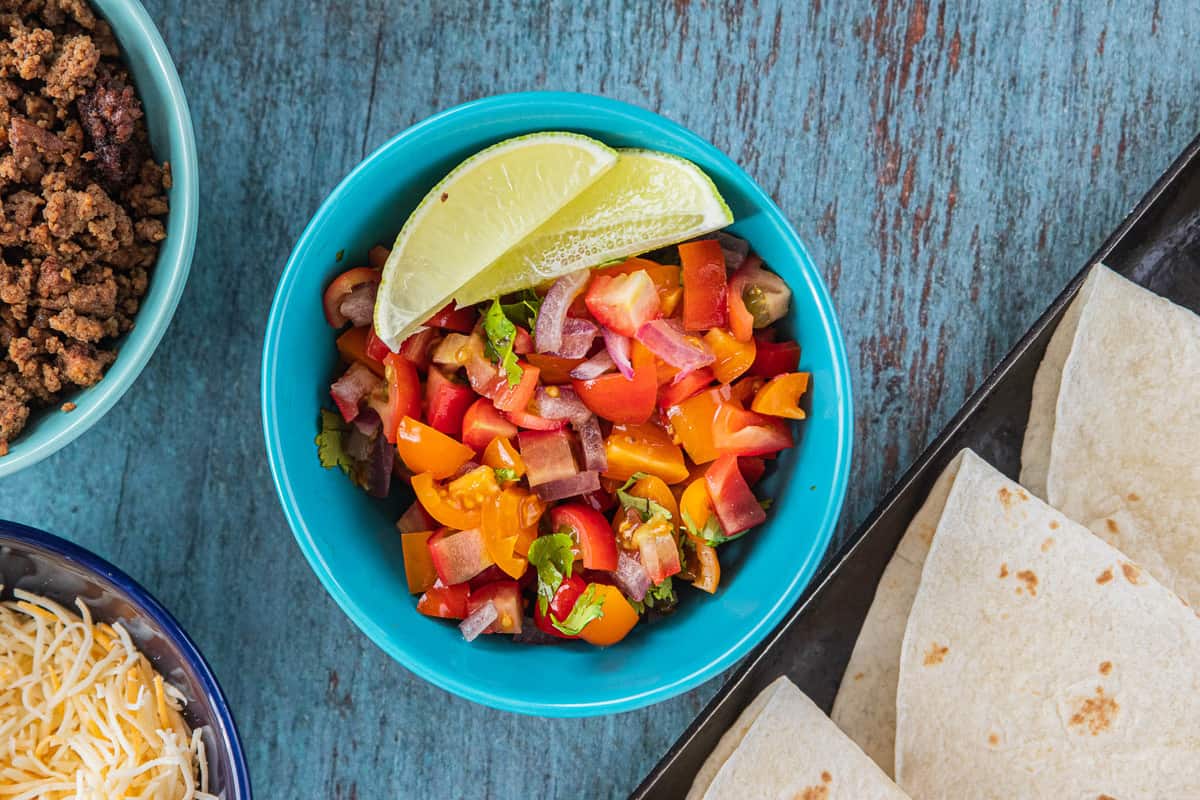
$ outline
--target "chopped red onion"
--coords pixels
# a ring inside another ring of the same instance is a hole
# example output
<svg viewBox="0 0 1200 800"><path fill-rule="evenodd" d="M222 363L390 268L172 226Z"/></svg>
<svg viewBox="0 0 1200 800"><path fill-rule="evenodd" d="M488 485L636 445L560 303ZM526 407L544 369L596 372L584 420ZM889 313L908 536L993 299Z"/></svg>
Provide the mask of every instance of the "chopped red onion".
<svg viewBox="0 0 1200 800"><path fill-rule="evenodd" d="M575 298L586 285L590 276L590 270L582 269L560 277L552 286L543 300L538 312L534 333L536 350L540 353L557 353L563 345L565 323L568 311Z"/></svg>
<svg viewBox="0 0 1200 800"><path fill-rule="evenodd" d="M681 370L692 371L715 362L715 357L711 350L702 342L686 335L683 330L675 325L670 320L658 319L643 324L638 331L637 339L663 361Z"/></svg>
<svg viewBox="0 0 1200 800"><path fill-rule="evenodd" d="M377 435L373 441L367 466L366 477L366 491L371 497L384 498L389 494L394 461L396 454L396 448L388 443L383 435Z"/></svg>
<svg viewBox="0 0 1200 800"><path fill-rule="evenodd" d="M570 371L570 377L581 380L590 380L598 377L613 369L615 364L611 355L606 349L599 351L593 356Z"/></svg>
<svg viewBox="0 0 1200 800"><path fill-rule="evenodd" d="M556 479L539 485L533 488L541 500L550 502L580 495L600 488L599 473L594 471L585 471L572 476Z"/></svg>
<svg viewBox="0 0 1200 800"><path fill-rule="evenodd" d="M637 558L627 553L624 549L618 548L618 565L616 570L613 574L613 579L618 588L630 599L637 602L643 601L651 583L649 574Z"/></svg>
<svg viewBox="0 0 1200 800"><path fill-rule="evenodd" d="M489 600L465 618L459 626L465 640L471 642L492 625L499 618L499 613L493 602Z"/></svg>
<svg viewBox="0 0 1200 800"><path fill-rule="evenodd" d="M723 251L727 270L732 271L737 270L742 264L749 253L750 247L748 242L741 238L718 230L713 237L718 241Z"/></svg>
<svg viewBox="0 0 1200 800"><path fill-rule="evenodd" d="M363 399L367 397L380 380L371 370L361 363L356 362L348 368L345 374L332 384L330 388L330 393L344 419L348 422L353 422L359 413L359 405Z"/></svg>
<svg viewBox="0 0 1200 800"><path fill-rule="evenodd" d="M373 438L370 434L364 434L358 426L359 419L364 415L360 414L347 432L343 440L343 449L346 455L356 462L364 462L370 457Z"/></svg>
<svg viewBox="0 0 1200 800"><path fill-rule="evenodd" d="M377 411L369 405L360 410L353 423L358 432L368 438L373 437L381 429L382 421Z"/></svg>
<svg viewBox="0 0 1200 800"><path fill-rule="evenodd" d="M563 358L582 358L587 355L598 332L597 326L589 321L570 317L564 321L561 344L557 351L547 351L554 355Z"/></svg>
<svg viewBox="0 0 1200 800"><path fill-rule="evenodd" d="M572 388L565 386L556 387L552 390L540 385L536 389L536 398L537 408L541 416L550 419L567 419L576 427L593 415Z"/></svg>
<svg viewBox="0 0 1200 800"><path fill-rule="evenodd" d="M371 325L378 287L377 282L368 282L356 286L341 302L339 309L340 313L348 319L354 327Z"/></svg>
<svg viewBox="0 0 1200 800"><path fill-rule="evenodd" d="M629 338L601 326L601 330L606 348L618 370L626 379L633 380L634 374L630 354L631 346Z"/></svg>
<svg viewBox="0 0 1200 800"><path fill-rule="evenodd" d="M527 479L532 487L576 477L579 471L576 463L572 445L572 434L565 430L548 431L522 430L518 435L519 450L527 471Z"/></svg>
<svg viewBox="0 0 1200 800"><path fill-rule="evenodd" d="M575 426L580 438L585 469L590 471L603 472L607 470L607 459L604 438L595 414L590 414L585 421Z"/></svg>

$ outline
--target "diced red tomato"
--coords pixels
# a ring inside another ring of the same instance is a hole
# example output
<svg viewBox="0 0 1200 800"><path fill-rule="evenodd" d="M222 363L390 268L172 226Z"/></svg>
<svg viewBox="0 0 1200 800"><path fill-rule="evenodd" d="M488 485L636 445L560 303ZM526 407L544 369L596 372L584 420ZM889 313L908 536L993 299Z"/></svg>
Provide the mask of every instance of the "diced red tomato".
<svg viewBox="0 0 1200 800"><path fill-rule="evenodd" d="M381 404L377 400L370 403L383 420L383 432L387 441L392 444L396 442L396 430L401 418L407 416L419 420L421 413L421 389L419 377L413 364L398 354L389 353L384 362L387 391L386 404Z"/></svg>
<svg viewBox="0 0 1200 800"><path fill-rule="evenodd" d="M778 452L792 446L793 442L789 427L779 419L744 410L731 402L725 402L718 407L713 422L713 445L719 453L736 456L760 456Z"/></svg>
<svg viewBox="0 0 1200 800"><path fill-rule="evenodd" d="M373 326L371 326L368 331L365 347L365 352L368 357L382 363L391 350L375 333Z"/></svg>
<svg viewBox="0 0 1200 800"><path fill-rule="evenodd" d="M484 585L470 593L467 604L467 612L468 616L490 601L494 604L498 613L497 619L486 629L485 633L515 634L522 632L523 604L520 587L515 580L499 580Z"/></svg>
<svg viewBox="0 0 1200 800"><path fill-rule="evenodd" d="M504 417L519 428L528 430L545 431L551 431L563 429L568 424L566 419L550 419L525 410L514 410L503 412Z"/></svg>
<svg viewBox="0 0 1200 800"><path fill-rule="evenodd" d="M659 532L652 536L639 537L639 549L642 563L648 574L652 583L656 585L661 584L666 578L678 573L681 569L678 544L673 536L666 532Z"/></svg>
<svg viewBox="0 0 1200 800"><path fill-rule="evenodd" d="M797 371L800 357L800 345L794 341L770 342L761 337L756 337L756 351L755 358L750 370L751 375L770 378L780 374Z"/></svg>
<svg viewBox="0 0 1200 800"><path fill-rule="evenodd" d="M435 329L428 328L411 335L402 342L399 350L399 354L418 368L425 371L431 366L433 345L439 334ZM386 351L386 346L381 340L375 339L378 343L377 347L383 347Z"/></svg>
<svg viewBox="0 0 1200 800"><path fill-rule="evenodd" d="M427 326L465 333L469 333L473 330L476 319L476 313L472 306L458 310L452 300L448 305L432 317L426 322Z"/></svg>
<svg viewBox="0 0 1200 800"><path fill-rule="evenodd" d="M705 476L714 510L726 535L732 536L762 523L766 518L765 511L758 502L739 469L737 457L726 455L716 460L708 469Z"/></svg>
<svg viewBox="0 0 1200 800"><path fill-rule="evenodd" d="M515 333L513 347L514 354L525 355L534 351L534 342L529 332L523 326L515 326Z"/></svg>
<svg viewBox="0 0 1200 800"><path fill-rule="evenodd" d="M438 578L432 587L426 590L418 600L417 609L420 613L433 617L451 619L464 619L467 615L467 608L469 596L469 586L465 583L447 585Z"/></svg>
<svg viewBox="0 0 1200 800"><path fill-rule="evenodd" d="M682 280L684 288L683 307L683 324L685 329L691 331L703 331L713 328L724 328L727 324L727 282L724 255L717 240L702 240L682 244L678 247L682 268Z"/></svg>
<svg viewBox="0 0 1200 800"><path fill-rule="evenodd" d="M704 367L693 371L682 378L676 383L672 383L662 387L659 392L658 402L659 408L666 408L677 405L710 386L715 379L712 368Z"/></svg>
<svg viewBox="0 0 1200 800"><path fill-rule="evenodd" d="M333 328L342 328L349 320L341 311L341 304L358 286L369 283L379 283L381 276L380 271L367 267L356 267L345 271L335 278L326 289L323 296L323 308L326 320Z"/></svg>
<svg viewBox="0 0 1200 800"><path fill-rule="evenodd" d="M566 430L548 431L525 430L519 433L518 439L521 457L525 465L530 486L536 486L556 480L574 475L579 471L573 454L571 434Z"/></svg>
<svg viewBox="0 0 1200 800"><path fill-rule="evenodd" d="M477 528L469 530L456 532L442 529L429 539L428 546L433 564L440 580L447 585L467 582L493 563L488 555L482 532Z"/></svg>
<svg viewBox="0 0 1200 800"><path fill-rule="evenodd" d="M579 545L584 567L588 569L611 571L617 568L618 557L615 538L607 520L597 511L581 503L569 503L554 507L551 511L551 521L554 532L562 532L565 528Z"/></svg>
<svg viewBox="0 0 1200 800"><path fill-rule="evenodd" d="M752 487L756 485L764 475L766 468L766 463L764 459L760 457L738 457L738 465L740 470L748 485Z"/></svg>
<svg viewBox="0 0 1200 800"><path fill-rule="evenodd" d="M745 303L743 294L748 285L748 274L744 266L736 271L729 282L727 296L729 323L729 327L732 334L739 342L750 342L753 338L754 318Z"/></svg>
<svg viewBox="0 0 1200 800"><path fill-rule="evenodd" d="M482 453L495 437L511 438L517 434L516 426L503 417L488 398L479 398L465 412L462 425L462 441L477 453Z"/></svg>
<svg viewBox="0 0 1200 800"><path fill-rule="evenodd" d="M525 362L517 361L522 371L521 378L516 385L509 384L505 376L501 374L498 379L492 397L493 403L498 410L507 411L524 410L532 400L539 380L540 371L535 367Z"/></svg>
<svg viewBox="0 0 1200 800"><path fill-rule="evenodd" d="M634 342L632 356L634 375L632 380L627 379L619 373L612 373L589 380L573 380L573 386L585 406L594 413L606 420L621 424L638 424L646 422L654 412L657 389L655 362L653 354L638 342Z"/></svg>
<svg viewBox="0 0 1200 800"><path fill-rule="evenodd" d="M612 509L616 504L616 499L614 495L601 486L601 488L584 494L580 496L580 500L589 507L599 512L604 513Z"/></svg>
<svg viewBox="0 0 1200 800"><path fill-rule="evenodd" d="M645 270L638 270L634 272L613 277L603 275L593 278L585 295L585 302L590 313L599 323L622 335L634 337L642 324L658 317L660 313L660 300L655 285Z"/></svg>
<svg viewBox="0 0 1200 800"><path fill-rule="evenodd" d="M587 588L587 583L576 574L564 579L548 605L546 613L542 612L540 605L535 603L534 612L534 618L535 624L541 631L560 638L574 639L580 637L566 635L553 626L549 616L561 622L569 616L576 602Z"/></svg>
<svg viewBox="0 0 1200 800"><path fill-rule="evenodd" d="M360 362L354 362L340 378L331 385L330 394L345 421L352 422L358 415L360 402L365 399L370 400L370 396L375 393L382 384L378 377L366 366Z"/></svg>
<svg viewBox="0 0 1200 800"><path fill-rule="evenodd" d="M401 534L433 530L439 525L425 510L419 501L415 500L401 516L395 525Z"/></svg>
<svg viewBox="0 0 1200 800"><path fill-rule="evenodd" d="M437 368L430 368L426 384L426 418L430 426L443 433L458 438L462 437L464 415L477 397L469 386L455 382Z"/></svg>

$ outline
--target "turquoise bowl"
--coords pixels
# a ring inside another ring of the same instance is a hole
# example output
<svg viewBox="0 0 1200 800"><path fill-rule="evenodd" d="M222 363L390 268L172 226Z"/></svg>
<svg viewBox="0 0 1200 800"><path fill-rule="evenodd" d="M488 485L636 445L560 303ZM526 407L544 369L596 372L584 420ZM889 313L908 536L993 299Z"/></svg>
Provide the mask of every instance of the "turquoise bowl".
<svg viewBox="0 0 1200 800"><path fill-rule="evenodd" d="M354 169L322 204L297 243L280 280L267 324L262 375L262 411L269 462L283 508L303 553L327 590L357 625L386 652L418 676L463 697L498 709L554 717L588 716L636 709L684 692L731 666L775 626L809 582L828 545L844 499L851 453L852 404L844 344L827 291L805 247L768 195L728 157L685 128L643 109L599 97L561 93L530 93L488 97L437 114L394 137ZM411 495L376 502L354 487L340 471L320 468L314 444L319 407L330 407L328 388L337 365L334 335L323 319L320 294L338 271L364 262L370 245L391 242L416 203L439 178L467 156L501 139L542 130L574 130L618 147L654 148L691 159L711 176L736 215L732 231L744 237L791 286L795 297L786 325L803 346L801 367L813 373L809 420L802 425L798 446L781 457L759 493L776 498L765 526L722 550L723 577L715 597L683 587L679 610L667 619L639 627L618 646L600 650L581 643L541 647L516 644L501 636L485 636L468 645L452 623L421 616L406 588L400 538L393 525Z"/></svg>
<svg viewBox="0 0 1200 800"><path fill-rule="evenodd" d="M122 47L123 56L142 100L154 157L171 163L173 182L169 195L170 211L167 221L167 237L162 247L133 330L118 343L118 357L99 384L66 397L78 407L68 415L53 408L33 415L28 426L10 445L9 455L0 458L0 477L12 474L49 456L85 432L116 404L142 371L166 331L186 282L196 239L198 207L198 174L196 148L188 105L177 72L161 36L144 8L135 0L91 0L111 26Z"/></svg>

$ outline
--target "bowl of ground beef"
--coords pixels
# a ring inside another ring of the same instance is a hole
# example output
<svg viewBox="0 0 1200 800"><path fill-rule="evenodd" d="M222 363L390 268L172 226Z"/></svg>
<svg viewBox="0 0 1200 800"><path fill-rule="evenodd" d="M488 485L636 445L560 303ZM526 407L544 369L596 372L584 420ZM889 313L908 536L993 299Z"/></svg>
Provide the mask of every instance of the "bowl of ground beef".
<svg viewBox="0 0 1200 800"><path fill-rule="evenodd" d="M176 69L154 24L137 0L27 0L0 3L0 477L47 457L85 431L116 403L142 370L168 326L185 283L195 243L198 204L196 154L191 119Z"/></svg>

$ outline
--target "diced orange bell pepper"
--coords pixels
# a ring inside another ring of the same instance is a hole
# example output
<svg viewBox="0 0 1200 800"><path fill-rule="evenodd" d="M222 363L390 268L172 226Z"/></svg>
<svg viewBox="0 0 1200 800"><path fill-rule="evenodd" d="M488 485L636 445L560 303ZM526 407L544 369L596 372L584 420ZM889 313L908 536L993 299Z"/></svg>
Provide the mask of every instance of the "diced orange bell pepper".
<svg viewBox="0 0 1200 800"><path fill-rule="evenodd" d="M712 426L719 406L722 400L719 388L701 392L675 406L669 407L665 412L675 436L694 463L703 464L714 460L719 456L714 444Z"/></svg>
<svg viewBox="0 0 1200 800"><path fill-rule="evenodd" d="M494 469L510 469L514 474L514 480L519 479L527 473L524 462L519 453L513 446L508 438L495 437L485 449L482 458L485 465Z"/></svg>
<svg viewBox="0 0 1200 800"><path fill-rule="evenodd" d="M593 584L588 585L595 593L595 597L601 604L602 616L589 622L580 633L580 638L594 645L605 646L615 644L623 639L635 627L639 620L639 615L617 587L605 584Z"/></svg>
<svg viewBox="0 0 1200 800"><path fill-rule="evenodd" d="M438 484L431 473L422 473L414 476L410 481L417 499L428 514L439 523L455 530L467 530L481 526L481 510L479 506L472 508L465 508L456 500L450 497L446 489Z"/></svg>
<svg viewBox="0 0 1200 800"><path fill-rule="evenodd" d="M336 343L337 349L343 360L348 363L361 362L377 375L383 378L384 374L384 365L379 361L370 357L367 353L367 342L370 332L370 326L364 326L348 329L337 338Z"/></svg>
<svg viewBox="0 0 1200 800"><path fill-rule="evenodd" d="M427 545L428 540L436 531L424 531L405 533L401 535L405 573L409 591L413 594L420 594L431 588L438 577Z"/></svg>
<svg viewBox="0 0 1200 800"><path fill-rule="evenodd" d="M806 419L806 414L799 406L800 399L808 389L811 374L803 372L795 372L777 375L758 391L752 402L751 409L757 413L800 420Z"/></svg>
<svg viewBox="0 0 1200 800"><path fill-rule="evenodd" d="M625 481L638 471L658 476L671 485L687 478L688 470L684 461L683 453L664 430L650 423L632 425L614 425L605 442L608 468L604 475L612 479Z"/></svg>
<svg viewBox="0 0 1200 800"><path fill-rule="evenodd" d="M414 473L431 473L435 479L443 479L452 475L475 455L473 450L455 439L408 416L403 416L397 428L397 451L405 465Z"/></svg>
<svg viewBox="0 0 1200 800"><path fill-rule="evenodd" d="M725 329L713 328L704 334L704 341L714 353L716 359L712 367L718 381L725 384L731 383L750 369L754 362L757 348L752 337L746 342L740 341Z"/></svg>

